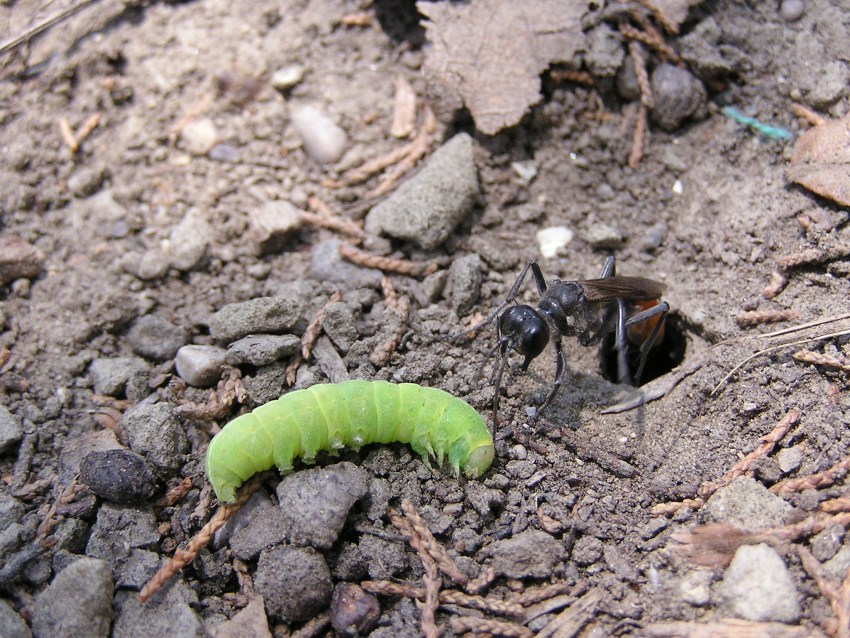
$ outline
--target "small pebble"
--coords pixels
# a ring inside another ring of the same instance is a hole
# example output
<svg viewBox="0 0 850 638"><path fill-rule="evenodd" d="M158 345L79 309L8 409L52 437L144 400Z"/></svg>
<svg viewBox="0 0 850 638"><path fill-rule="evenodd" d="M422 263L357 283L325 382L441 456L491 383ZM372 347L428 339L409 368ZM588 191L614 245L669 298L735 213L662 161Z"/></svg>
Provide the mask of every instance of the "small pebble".
<svg viewBox="0 0 850 638"><path fill-rule="evenodd" d="M737 550L717 590L720 606L724 613L743 619L759 622L769 621L791 623L798 622L801 612L799 595L791 575L781 556L773 548L766 544L744 545Z"/></svg>
<svg viewBox="0 0 850 638"><path fill-rule="evenodd" d="M779 11L780 11L780 15L786 22L793 22L801 18L805 9L805 4L804 0L782 0Z"/></svg>
<svg viewBox="0 0 850 638"><path fill-rule="evenodd" d="M710 602L711 596L711 590L712 572L704 570L696 570L688 573L682 578L679 584L679 593L682 600L687 603L694 606L701 607L706 605Z"/></svg>
<svg viewBox="0 0 850 638"><path fill-rule="evenodd" d="M31 638L32 634L30 629L21 617L6 600L0 599L0 634L5 638Z"/></svg>
<svg viewBox="0 0 850 638"><path fill-rule="evenodd" d="M221 377L222 370L225 363L227 350L219 347L210 345L195 345L191 344L180 347L175 356L175 365L177 373L188 384L194 387L213 387Z"/></svg>
<svg viewBox="0 0 850 638"><path fill-rule="evenodd" d="M558 251L568 245L572 240L574 235L573 231L566 227L562 226L556 226L554 227L548 227L537 231L536 236L541 256L545 258L554 258L558 255Z"/></svg>
<svg viewBox="0 0 850 638"><path fill-rule="evenodd" d="M36 277L41 271L45 256L39 249L20 238L14 235L6 235L0 238L0 285L4 285L17 279Z"/></svg>
<svg viewBox="0 0 850 638"><path fill-rule="evenodd" d="M438 247L450 237L456 227L471 211L479 195L479 185L474 156L474 142L467 133L460 133L452 138L430 156L421 170L404 183L385 200L373 208L366 217L365 229L372 234L382 234L399 239L410 241L428 250Z"/></svg>
<svg viewBox="0 0 850 638"><path fill-rule="evenodd" d="M247 301L226 305L212 315L209 320L210 335L218 342L229 343L250 334L282 333L292 329L301 317L302 304L289 296L258 297Z"/></svg>
<svg viewBox="0 0 850 638"><path fill-rule="evenodd" d="M379 270L367 268L355 265L343 259L339 252L340 240L336 239L328 239L313 246L310 268L310 274L314 279L345 284L347 288L353 289L360 288L379 288L381 284L382 274Z"/></svg>
<svg viewBox="0 0 850 638"><path fill-rule="evenodd" d="M538 173L536 165L531 162L511 162L511 167L519 179L519 182L523 185L529 185L534 180Z"/></svg>
<svg viewBox="0 0 850 638"><path fill-rule="evenodd" d="M116 570L129 558L132 549L156 545L160 539L156 519L152 511L148 509L139 509L138 504L133 506L103 503L99 509L85 549L85 554L107 561Z"/></svg>
<svg viewBox="0 0 850 638"><path fill-rule="evenodd" d="M799 445L793 447L780 449L776 454L776 459L780 469L783 474L787 474L799 468L803 461L803 446Z"/></svg>
<svg viewBox="0 0 850 638"><path fill-rule="evenodd" d="M136 354L161 362L173 358L180 347L185 344L188 337L186 330L157 315L146 315L137 320L128 332L127 339L131 347Z"/></svg>
<svg viewBox="0 0 850 638"><path fill-rule="evenodd" d="M156 489L156 480L142 457L128 449L114 449L103 451L93 451L86 455L80 465L80 481L89 486L95 494L107 500L122 503L133 503L144 502L152 497Z"/></svg>
<svg viewBox="0 0 850 638"><path fill-rule="evenodd" d="M164 588L150 601L142 604L137 591L120 591L116 594L114 606L117 614L110 638L146 638L152 636L168 636L192 638L203 638L208 635L201 620L192 607L198 605L197 594L178 578Z"/></svg>
<svg viewBox="0 0 850 638"><path fill-rule="evenodd" d="M701 116L705 110L707 92L702 83L687 70L669 63L664 63L655 68L651 77L652 90L655 100L655 105L651 112L654 121L662 128L668 131L672 131L678 128L683 121L691 117Z"/></svg>
<svg viewBox="0 0 850 638"><path fill-rule="evenodd" d="M169 237L168 246L169 262L172 267L182 271L191 271L200 265L206 254L207 248L213 237L212 227L200 209L191 209L184 217L180 223L172 229Z"/></svg>
<svg viewBox="0 0 850 638"><path fill-rule="evenodd" d="M464 316L470 312L478 300L483 277L482 272L482 261L478 254L470 254L453 261L449 269L449 278L448 282L451 290L451 303L458 316Z"/></svg>
<svg viewBox="0 0 850 638"><path fill-rule="evenodd" d="M143 359L135 357L118 357L116 358L99 358L92 361L89 371L92 379L94 391L98 394L116 397L124 395L128 398L136 397L141 391L147 391L147 383L148 365Z"/></svg>
<svg viewBox="0 0 850 638"><path fill-rule="evenodd" d="M376 627L381 614L380 604L375 596L363 590L358 584L342 582L338 584L334 589L331 599L330 608L331 624L338 635L344 638L353 638L367 635Z"/></svg>
<svg viewBox="0 0 850 638"><path fill-rule="evenodd" d="M208 153L218 141L218 133L215 125L211 119L206 117L194 119L184 126L180 133L180 140L183 149L194 155L202 156Z"/></svg>
<svg viewBox="0 0 850 638"><path fill-rule="evenodd" d="M347 353L350 348L357 340L359 336L355 324L355 317L350 307L343 302L332 302L325 305L321 323L323 330L339 351L343 354Z"/></svg>
<svg viewBox="0 0 850 638"><path fill-rule="evenodd" d="M268 335L260 334L247 336L232 343L228 346L225 357L226 364L234 366L247 364L259 367L271 364L282 359L292 356L300 350L301 339L294 335Z"/></svg>
<svg viewBox="0 0 850 638"><path fill-rule="evenodd" d="M551 576L554 566L565 557L565 549L563 543L552 536L540 530L528 530L510 538L493 543L490 551L493 558L492 567L496 573L511 578L545 578Z"/></svg>
<svg viewBox="0 0 850 638"><path fill-rule="evenodd" d="M268 201L257 207L252 208L249 212L249 236L258 245L260 254L267 254L280 251L283 246L302 225L301 211L287 201L277 200Z"/></svg>
<svg viewBox="0 0 850 638"><path fill-rule="evenodd" d="M4 454L10 451L20 442L23 437L23 427L21 421L9 411L6 406L0 404L0 454Z"/></svg>
<svg viewBox="0 0 850 638"><path fill-rule="evenodd" d="M37 638L56 636L84 636L93 638L109 636L112 617L113 586L112 571L106 562L93 558L84 557L75 561L57 575L47 588L37 598L34 606L33 625L33 635Z"/></svg>
<svg viewBox="0 0 850 638"><path fill-rule="evenodd" d="M780 526L785 523L785 517L792 511L792 506L781 498L771 493L760 482L745 476L740 476L724 487L716 491L708 500L703 508L703 512L709 521L731 524L742 529L756 529Z"/></svg>
<svg viewBox="0 0 850 638"><path fill-rule="evenodd" d="M307 620L329 604L332 589L331 574L323 557L315 549L280 546L264 551L260 556L254 576L255 589L263 596L269 614L283 623L290 624Z"/></svg>
<svg viewBox="0 0 850 638"><path fill-rule="evenodd" d="M188 451L188 440L181 424L166 403L141 403L127 411L123 416L121 423L127 435L131 449L146 459L163 478L168 478L181 467L183 462L182 455Z"/></svg>
<svg viewBox="0 0 850 638"><path fill-rule="evenodd" d="M252 638L272 638L272 634L268 628L268 620L262 598L254 596L249 598L248 604L225 622L211 622L207 624L207 635L217 638L244 638L248 636Z"/></svg>
<svg viewBox="0 0 850 638"><path fill-rule="evenodd" d="M209 158L216 161L227 163L237 163L240 157L238 149L234 146L229 144L219 143L211 148L208 154Z"/></svg>
<svg viewBox="0 0 850 638"><path fill-rule="evenodd" d="M315 160L321 163L333 163L341 157L348 143L347 134L325 112L314 106L308 105L292 105L291 110L291 118L292 124L302 141L306 153Z"/></svg>
<svg viewBox="0 0 850 638"><path fill-rule="evenodd" d="M273 88L281 92L290 90L302 81L306 69L302 65L296 64L291 64L275 71L272 75L270 82Z"/></svg>
<svg viewBox="0 0 850 638"><path fill-rule="evenodd" d="M624 237L622 233L618 228L602 223L593 223L587 230L585 234L586 241L595 249L614 249L619 247L624 241Z"/></svg>
<svg viewBox="0 0 850 638"><path fill-rule="evenodd" d="M105 170L101 167L82 167L68 177L67 182L68 190L77 197L81 198L90 196L97 192L103 183L106 176Z"/></svg>

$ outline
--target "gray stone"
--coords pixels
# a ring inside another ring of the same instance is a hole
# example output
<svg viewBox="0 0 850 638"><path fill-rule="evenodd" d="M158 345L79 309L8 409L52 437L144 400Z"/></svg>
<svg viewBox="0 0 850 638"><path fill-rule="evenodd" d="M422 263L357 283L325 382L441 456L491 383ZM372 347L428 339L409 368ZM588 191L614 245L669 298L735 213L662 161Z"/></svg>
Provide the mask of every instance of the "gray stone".
<svg viewBox="0 0 850 638"><path fill-rule="evenodd" d="M164 403L141 403L125 413L121 422L128 437L130 448L150 462L156 472L165 479L181 467L182 461L181 456L188 451L188 440L181 424L174 415L171 407Z"/></svg>
<svg viewBox="0 0 850 638"><path fill-rule="evenodd" d="M780 470L783 474L787 474L799 468L804 458L802 445L798 445L790 448L783 448L778 451L775 456Z"/></svg>
<svg viewBox="0 0 850 638"><path fill-rule="evenodd" d="M300 319L302 307L300 302L290 297L277 296L273 297L262 297L226 305L211 316L209 322L210 334L217 342L230 343L249 334L276 333L286 332L292 329Z"/></svg>
<svg viewBox="0 0 850 638"><path fill-rule="evenodd" d="M846 62L834 58L827 50L828 44L817 38L813 38L807 29L798 31L790 59L805 61L801 63L789 65L788 71L792 85L803 93L808 104L819 109L829 108L846 90L850 76L850 71Z"/></svg>
<svg viewBox="0 0 850 638"><path fill-rule="evenodd" d="M156 479L141 456L127 449L122 448L103 451L92 451L85 456L80 465L80 481L89 486L94 493L104 499L115 502L128 503L144 502L152 497L156 490Z"/></svg>
<svg viewBox="0 0 850 638"><path fill-rule="evenodd" d="M458 259L454 260L449 269L449 278L448 282L450 287L452 305L458 316L464 316L470 312L479 299L482 277L482 261L478 254L470 254Z"/></svg>
<svg viewBox="0 0 850 638"><path fill-rule="evenodd" d="M113 593L112 571L106 562L92 558L81 558L71 564L57 575L49 586L37 597L33 619L33 635L37 638L52 638L58 636L84 636L89 637L108 636L113 613L112 609Z"/></svg>
<svg viewBox="0 0 850 638"><path fill-rule="evenodd" d="M845 530L840 526L834 525L815 535L811 540L811 550L813 555L819 562L823 562L827 561L835 556L841 547L845 537Z"/></svg>
<svg viewBox="0 0 850 638"><path fill-rule="evenodd" d="M17 522L12 522L0 531L0 558L5 558L15 553L21 547L21 535L24 530L21 524Z"/></svg>
<svg viewBox="0 0 850 638"><path fill-rule="evenodd" d="M254 560L263 550L280 543L286 539L288 528L288 522L282 510L266 501L268 505L259 512L255 510L255 514L246 526L234 533L230 541L230 547L234 555L243 560Z"/></svg>
<svg viewBox="0 0 850 638"><path fill-rule="evenodd" d="M792 511L793 507L781 498L772 494L760 483L749 477L741 476L734 480L727 486L720 489L709 498L703 510L708 521L726 523L744 529L754 529L774 527L784 525L785 517Z"/></svg>
<svg viewBox="0 0 850 638"><path fill-rule="evenodd" d="M126 560L122 562L121 567L116 576L116 588L140 590L158 570L162 562L159 554L153 551L136 548L132 548Z"/></svg>
<svg viewBox="0 0 850 638"><path fill-rule="evenodd" d="M272 638L273 635L269 629L264 603L262 597L254 596L249 599L248 604L230 619L224 622L216 623L208 623L206 627L208 634L211 638L243 638L247 637L254 638Z"/></svg>
<svg viewBox="0 0 850 638"><path fill-rule="evenodd" d="M357 266L343 259L339 252L341 241L337 239L330 239L314 245L311 258L310 273L313 278L318 280L345 284L349 288L353 289L360 288L376 288L380 287L383 275L379 270Z"/></svg>
<svg viewBox="0 0 850 638"><path fill-rule="evenodd" d="M705 570L697 570L686 573L679 582L679 593L682 600L687 603L694 606L701 607L706 605L710 602L711 596L711 592L712 572Z"/></svg>
<svg viewBox="0 0 850 638"><path fill-rule="evenodd" d="M0 599L0 636L7 638L31 638L32 632L25 622L5 599Z"/></svg>
<svg viewBox="0 0 850 638"><path fill-rule="evenodd" d="M613 77L624 61L625 54L621 36L604 22L589 31L587 42L588 49L584 56L585 62L591 74L597 77Z"/></svg>
<svg viewBox="0 0 850 638"><path fill-rule="evenodd" d="M312 617L329 604L332 588L331 575L323 557L312 548L279 547L262 552L260 556L254 580L256 590L263 596L270 615L287 624L304 621Z"/></svg>
<svg viewBox="0 0 850 638"><path fill-rule="evenodd" d="M613 249L618 247L624 242L624 237L622 233L618 228L602 223L593 223L587 230L585 234L586 241L595 249Z"/></svg>
<svg viewBox="0 0 850 638"><path fill-rule="evenodd" d="M353 504L365 496L369 490L370 475L352 463L344 462L332 466L301 471L287 476L278 484L277 493L287 528L287 535L291 543L301 546L308 545L320 549L328 549L335 543Z"/></svg>
<svg viewBox="0 0 850 638"><path fill-rule="evenodd" d="M141 385L146 387L148 368L148 364L142 359L135 357L120 357L116 358L100 358L93 360L90 366L90 371L95 393L103 395L117 397L125 393L128 398Z"/></svg>
<svg viewBox="0 0 850 638"><path fill-rule="evenodd" d="M136 507L121 506L104 503L99 510L86 549L86 555L106 560L117 571L129 558L133 549L153 547L161 539L152 510L141 510Z"/></svg>
<svg viewBox="0 0 850 638"><path fill-rule="evenodd" d="M4 454L12 449L20 442L23 437L23 426L19 419L10 412L6 406L0 404L0 454Z"/></svg>
<svg viewBox="0 0 850 638"><path fill-rule="evenodd" d="M302 226L302 212L289 202L281 200L268 201L257 207L253 208L249 211L249 235L256 244L261 254L267 254L280 251L284 245Z"/></svg>
<svg viewBox="0 0 850 638"><path fill-rule="evenodd" d="M396 542L392 542L367 534L362 536L356 549L365 563L365 569L371 579L378 580L390 579L398 576L409 568L409 562L403 545Z"/></svg>
<svg viewBox="0 0 850 638"><path fill-rule="evenodd" d="M850 547L844 546L830 559L824 563L823 567L826 574L834 580L839 582L843 580L850 571Z"/></svg>
<svg viewBox="0 0 850 638"><path fill-rule="evenodd" d="M293 127L301 139L304 149L308 155L317 161L324 164L334 162L341 157L348 143L346 132L341 128L322 110L312 105L291 105L291 120Z"/></svg>
<svg viewBox="0 0 850 638"><path fill-rule="evenodd" d="M81 167L68 177L67 182L68 189L75 197L87 197L98 191L103 183L106 176L104 168L96 165L95 167Z"/></svg>
<svg viewBox="0 0 850 638"><path fill-rule="evenodd" d="M438 247L452 234L455 228L472 209L479 194L479 185L474 159L472 138L467 133L460 133L434 152L417 174L398 188L390 197L373 208L366 218L366 230L372 234L383 234L399 239L408 240L428 250Z"/></svg>
<svg viewBox="0 0 850 638"><path fill-rule="evenodd" d="M189 344L181 347L177 352L175 358L175 367L178 375L191 386L198 387L213 387L221 377L222 371L225 364L227 351L219 346Z"/></svg>
<svg viewBox="0 0 850 638"><path fill-rule="evenodd" d="M294 335L275 335L259 334L247 336L232 343L228 346L225 357L226 363L233 366L248 364L258 367L268 365L291 356L300 351L301 339Z"/></svg>
<svg viewBox="0 0 850 638"><path fill-rule="evenodd" d="M166 586L145 603L140 602L138 591L119 591L115 597L116 617L111 638L149 638L153 636L172 636L184 638L204 638L206 634L202 622L190 605L197 602L197 595L183 583L179 582Z"/></svg>
<svg viewBox="0 0 850 638"><path fill-rule="evenodd" d="M766 544L741 546L736 552L718 588L719 607L723 613L748 620L760 622L770 621L792 623L799 620L801 612L799 595L792 578L784 562L776 550Z"/></svg>
<svg viewBox="0 0 850 638"><path fill-rule="evenodd" d="M551 577L556 564L564 559L565 554L564 544L543 531L535 530L528 530L517 535L512 538L494 542L490 551L492 558L492 567L497 574L506 576L510 578L544 578Z"/></svg>
<svg viewBox="0 0 850 638"><path fill-rule="evenodd" d="M342 302L331 302L324 306L322 325L323 331L344 355L358 338L358 333L355 326L355 317L349 306Z"/></svg>
<svg viewBox="0 0 850 638"><path fill-rule="evenodd" d="M801 18L805 10L805 4L804 0L781 0L779 12L782 18L790 23Z"/></svg>
<svg viewBox="0 0 850 638"><path fill-rule="evenodd" d="M591 536L583 536L576 540L571 553L571 560L580 566L589 566L599 561L603 557L604 547L602 541L595 537Z"/></svg>
<svg viewBox="0 0 850 638"><path fill-rule="evenodd" d="M136 354L161 362L173 358L180 347L185 344L188 338L188 334L186 330L157 315L147 315L136 320L126 336L131 347Z"/></svg>
<svg viewBox="0 0 850 638"><path fill-rule="evenodd" d="M655 104L651 112L652 119L662 128L669 131L675 130L685 119L705 116L707 94L702 82L685 69L669 63L663 63L656 67L651 76L651 83Z"/></svg>
<svg viewBox="0 0 850 638"><path fill-rule="evenodd" d="M312 353L317 364L324 375L328 378L331 383L337 383L348 380L350 377L345 362L337 351L328 337L324 335L317 340Z"/></svg>
<svg viewBox="0 0 850 638"><path fill-rule="evenodd" d="M26 508L22 502L9 495L4 493L0 493L0 529L4 528L9 525L19 520L26 513Z"/></svg>
<svg viewBox="0 0 850 638"><path fill-rule="evenodd" d="M202 262L206 255L207 249L214 235L212 227L202 212L198 209L191 209L171 231L167 247L168 260L171 266L182 271L190 271L196 269Z"/></svg>

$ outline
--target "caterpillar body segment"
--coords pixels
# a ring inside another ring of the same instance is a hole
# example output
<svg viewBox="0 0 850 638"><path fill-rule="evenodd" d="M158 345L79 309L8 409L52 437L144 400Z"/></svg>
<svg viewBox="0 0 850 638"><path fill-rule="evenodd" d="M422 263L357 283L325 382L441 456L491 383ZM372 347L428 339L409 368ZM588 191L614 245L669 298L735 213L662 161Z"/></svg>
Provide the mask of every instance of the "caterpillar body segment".
<svg viewBox="0 0 850 638"><path fill-rule="evenodd" d="M211 441L207 454L207 475L221 503L234 501L236 489L253 474L275 466L285 472L292 469L295 457L311 463L319 451L331 451L345 447L356 449L370 443L406 443L427 462L429 457L434 456L441 466L446 459L456 475L462 472L470 478L478 477L489 468L494 456L493 439L483 419L469 404L441 390L408 383L394 384L388 382L355 380L334 384L322 384L291 392L233 420Z"/></svg>

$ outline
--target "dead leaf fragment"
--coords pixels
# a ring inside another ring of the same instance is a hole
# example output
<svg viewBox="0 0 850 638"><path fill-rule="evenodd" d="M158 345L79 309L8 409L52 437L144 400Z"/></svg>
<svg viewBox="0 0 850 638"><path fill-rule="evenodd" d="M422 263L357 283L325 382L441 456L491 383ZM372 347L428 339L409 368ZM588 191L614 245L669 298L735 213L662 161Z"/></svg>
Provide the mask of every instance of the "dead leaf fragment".
<svg viewBox="0 0 850 638"><path fill-rule="evenodd" d="M418 2L417 9L430 20L424 23L431 46L425 64L427 75L443 85L449 101L463 102L471 113L480 132L492 135L504 128L518 123L530 106L541 100L541 72L554 62L569 62L585 42L581 27L581 18L587 11L587 2L573 0L541 0L531 3L504 2L500 0L483 0L472 3Z"/></svg>
<svg viewBox="0 0 850 638"><path fill-rule="evenodd" d="M786 178L801 185L815 193L845 206L850 206L850 114L839 120L829 120L811 129L799 137L793 149L789 166L786 171Z"/></svg>

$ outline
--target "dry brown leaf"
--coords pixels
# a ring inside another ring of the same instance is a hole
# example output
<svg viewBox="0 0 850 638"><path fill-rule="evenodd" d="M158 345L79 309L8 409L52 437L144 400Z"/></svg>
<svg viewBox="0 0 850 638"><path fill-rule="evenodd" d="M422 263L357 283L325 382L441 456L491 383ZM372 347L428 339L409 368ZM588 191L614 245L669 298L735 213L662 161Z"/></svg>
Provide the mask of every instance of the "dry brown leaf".
<svg viewBox="0 0 850 638"><path fill-rule="evenodd" d="M430 19L425 24L431 46L426 59L426 72L443 85L450 101L465 104L475 120L477 128L485 134L494 134L504 128L518 123L530 106L540 100L541 74L552 62L569 62L585 42L581 27L581 18L587 11L587 2L576 0L541 0L532 3L506 2L502 0L478 0L473 3L417 2L417 10Z"/></svg>
<svg viewBox="0 0 850 638"><path fill-rule="evenodd" d="M850 113L840 120L829 120L811 129L799 137L793 149L789 167L786 171L787 178L822 196L845 206L850 206Z"/></svg>

